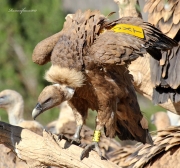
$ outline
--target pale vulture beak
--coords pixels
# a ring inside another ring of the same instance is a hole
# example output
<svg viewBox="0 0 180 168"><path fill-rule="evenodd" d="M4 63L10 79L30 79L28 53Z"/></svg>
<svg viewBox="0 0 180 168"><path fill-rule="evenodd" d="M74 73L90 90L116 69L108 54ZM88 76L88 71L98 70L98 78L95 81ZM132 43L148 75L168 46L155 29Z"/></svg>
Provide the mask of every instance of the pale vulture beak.
<svg viewBox="0 0 180 168"><path fill-rule="evenodd" d="M35 120L37 116L41 114L43 111L43 109L40 103L37 103L37 104L33 110L32 113L32 118Z"/></svg>

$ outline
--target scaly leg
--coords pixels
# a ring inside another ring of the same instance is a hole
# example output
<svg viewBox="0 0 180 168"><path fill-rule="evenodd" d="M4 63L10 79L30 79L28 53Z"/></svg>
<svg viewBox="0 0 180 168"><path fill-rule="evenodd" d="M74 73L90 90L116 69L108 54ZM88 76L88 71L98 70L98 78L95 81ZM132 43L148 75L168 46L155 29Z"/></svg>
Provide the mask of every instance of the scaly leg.
<svg viewBox="0 0 180 168"><path fill-rule="evenodd" d="M79 145L81 144L80 137L80 131L81 133L82 127L84 125L78 125L76 128L76 129L75 133L73 137L70 141L72 144Z"/></svg>
<svg viewBox="0 0 180 168"><path fill-rule="evenodd" d="M79 146L81 143L80 138L80 134L82 127L82 125L80 125L76 127L76 130L74 135L73 138L68 138L62 134L59 134L58 138L61 140L64 139L72 144Z"/></svg>
<svg viewBox="0 0 180 168"><path fill-rule="evenodd" d="M72 101L68 102L72 109L77 125L75 133L73 137L70 141L72 144L80 145L81 143L80 138L80 134L84 123L86 118L87 118L87 113L88 113L87 109L88 111L87 106L84 110L84 108L77 109L77 107L76 109L73 103L73 99ZM74 101L77 102L77 100ZM83 107L82 105L81 107ZM79 101L80 103L80 100Z"/></svg>
<svg viewBox="0 0 180 168"><path fill-rule="evenodd" d="M94 149L95 149L101 158L102 158L102 154L100 148L99 149L99 144L98 144L100 140L101 133L101 129L104 127L102 126L97 125L96 128L95 132L94 130L93 140L92 138L92 143L86 146L82 152L80 157L80 161L81 160L86 157L87 157L90 151Z"/></svg>

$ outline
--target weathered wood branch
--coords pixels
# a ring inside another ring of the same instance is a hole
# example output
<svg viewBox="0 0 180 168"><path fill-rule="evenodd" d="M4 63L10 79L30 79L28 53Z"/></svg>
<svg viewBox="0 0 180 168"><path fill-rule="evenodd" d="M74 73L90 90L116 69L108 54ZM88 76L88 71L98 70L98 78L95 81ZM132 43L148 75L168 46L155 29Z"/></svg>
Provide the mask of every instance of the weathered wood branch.
<svg viewBox="0 0 180 168"><path fill-rule="evenodd" d="M43 136L38 135L28 130L17 126L13 126L4 122L0 122L0 143L5 145L16 153L19 158L27 162L28 166L33 168L36 167L42 167L51 166L71 168L91 168L89 167L98 168L103 167L114 168L118 168L118 166L111 162L107 160L101 160L99 156L95 151L91 151L88 158L84 158L81 162L80 159L80 155L83 149L77 146L71 144L64 140L58 140L59 137L44 130L43 132Z"/></svg>

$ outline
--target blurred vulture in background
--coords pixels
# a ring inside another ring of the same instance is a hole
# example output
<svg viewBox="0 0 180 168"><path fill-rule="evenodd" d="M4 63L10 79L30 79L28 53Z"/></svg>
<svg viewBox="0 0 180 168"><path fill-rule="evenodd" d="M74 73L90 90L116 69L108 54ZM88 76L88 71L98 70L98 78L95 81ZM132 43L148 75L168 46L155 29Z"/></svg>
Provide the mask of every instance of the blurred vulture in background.
<svg viewBox="0 0 180 168"><path fill-rule="evenodd" d="M52 65L46 73L45 78L53 84L45 88L41 93L38 99L38 103L34 109L32 115L34 119L40 114L48 109L58 105L67 100L73 111L77 123L77 127L73 140L79 142L81 129L86 120L89 108L98 112L96 120L96 127L93 142L82 152L81 159L86 156L88 152L94 145L100 156L101 154L98 145L100 137L100 132L103 128L106 136L111 138L116 135L122 140L128 139L151 144L153 143L148 131L148 123L141 113L135 92L132 82L132 77L129 73L127 67L132 61L148 52L152 57L158 67L161 66L161 62L166 61L169 57L161 57L161 51L166 51L177 45L176 41L172 40L150 24L142 21L142 19L133 17L125 17L114 21L110 21L98 11L92 11L88 10L84 12L78 11L74 14L66 17L66 21L62 30L59 34L58 42L54 44L50 44L52 51L47 54L42 54L42 49L39 48L40 44L34 50L32 58L35 63L42 65L51 60ZM49 41L50 37L41 43L45 43Z"/></svg>
<svg viewBox="0 0 180 168"><path fill-rule="evenodd" d="M165 129L171 125L170 119L167 113L162 111L158 112L157 112L151 116L151 123L155 125L157 130L160 130Z"/></svg>
<svg viewBox="0 0 180 168"><path fill-rule="evenodd" d="M36 121L26 120L23 119L24 109L24 101L22 97L19 93L14 90L7 89L0 92L0 108L2 108L7 111L8 115L9 123L13 125L19 126L30 130L40 135L42 135L43 127L41 124ZM25 168L29 166L25 163L25 162L21 160L8 148L2 144L0 144L1 153L0 154L0 167L6 168L10 168L14 167L19 168Z"/></svg>
<svg viewBox="0 0 180 168"><path fill-rule="evenodd" d="M6 110L8 114L9 123L13 125L19 126L30 130L40 135L42 135L43 128L44 128L41 124L36 121L28 120L24 120L23 116L24 112L24 101L21 95L17 92L13 90L7 89L0 92L0 108L2 108Z"/></svg>
<svg viewBox="0 0 180 168"><path fill-rule="evenodd" d="M151 58L150 57L151 65L151 72L152 82L155 88L154 89L153 97L153 101L155 104L164 103L170 98L172 102L179 102L180 100L180 67L180 11L180 1L178 0L148 0L145 5L144 10L146 12L148 12L148 21L160 30L169 37L175 39L179 44L179 45L175 47L167 52L166 51L162 51L162 55L161 59L159 59L159 63L158 62ZM157 65L160 63L161 67Z"/></svg>
<svg viewBox="0 0 180 168"><path fill-rule="evenodd" d="M170 120L171 125L174 126L180 126L180 115L178 115L172 112L168 111L167 110L167 114Z"/></svg>

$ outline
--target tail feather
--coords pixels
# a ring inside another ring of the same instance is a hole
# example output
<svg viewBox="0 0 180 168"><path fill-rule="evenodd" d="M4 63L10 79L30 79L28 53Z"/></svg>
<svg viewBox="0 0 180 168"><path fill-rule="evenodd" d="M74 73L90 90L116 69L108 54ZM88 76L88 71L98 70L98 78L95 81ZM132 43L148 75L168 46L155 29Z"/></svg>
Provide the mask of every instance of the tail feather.
<svg viewBox="0 0 180 168"><path fill-rule="evenodd" d="M176 89L180 84L180 72L179 74L180 70L180 44L178 47L174 47L172 50L172 53L175 55L172 57L173 58L169 60L169 69L168 69L166 82L174 89Z"/></svg>
<svg viewBox="0 0 180 168"><path fill-rule="evenodd" d="M173 48L173 47L178 45L178 43L174 40L170 38L164 34L158 29L151 25L150 23L144 22L143 24L143 28L147 39L149 43L150 44L151 44L149 48L150 50L152 49L165 50L165 51Z"/></svg>
<svg viewBox="0 0 180 168"><path fill-rule="evenodd" d="M168 101L169 98L171 101L176 103L180 101L180 88L175 89L169 88L171 87L165 88L164 88L160 86L159 86L153 89L153 103L156 104L160 104L164 103Z"/></svg>

